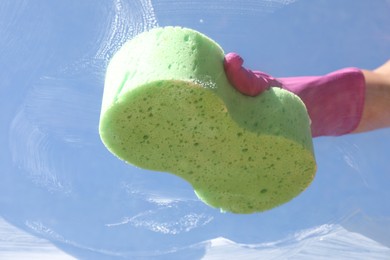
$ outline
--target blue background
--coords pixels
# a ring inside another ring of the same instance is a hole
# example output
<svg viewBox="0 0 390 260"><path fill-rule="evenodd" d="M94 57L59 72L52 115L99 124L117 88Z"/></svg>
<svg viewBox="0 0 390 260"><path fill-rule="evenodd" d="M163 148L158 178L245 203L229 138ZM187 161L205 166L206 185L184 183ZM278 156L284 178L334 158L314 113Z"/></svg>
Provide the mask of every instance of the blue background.
<svg viewBox="0 0 390 260"><path fill-rule="evenodd" d="M179 0L45 1L7 0L0 2L0 216L5 223L46 241L71 257L86 259L144 259L150 258L225 259L241 257L246 259L291 258L344 256L384 259L390 256L390 165L390 129L384 129L362 134L339 137L322 137L314 140L318 169L315 180L309 188L293 201L267 212L248 215L222 213L205 205L197 199L189 184L170 174L152 172L135 168L122 162L109 153L101 142L98 133L99 114L104 84L105 69L111 57L122 44L141 32L157 26L177 25L196 29L214 39L228 52L235 51L243 56L247 67L264 71L276 76L320 75L348 66L372 69L390 59L390 2L385 0L343 0L337 1L315 0L280 1L274 0L201 0L193 1ZM2 245L9 233L2 232L0 242L0 257L17 252L20 248ZM29 250L35 250L32 241Z"/></svg>

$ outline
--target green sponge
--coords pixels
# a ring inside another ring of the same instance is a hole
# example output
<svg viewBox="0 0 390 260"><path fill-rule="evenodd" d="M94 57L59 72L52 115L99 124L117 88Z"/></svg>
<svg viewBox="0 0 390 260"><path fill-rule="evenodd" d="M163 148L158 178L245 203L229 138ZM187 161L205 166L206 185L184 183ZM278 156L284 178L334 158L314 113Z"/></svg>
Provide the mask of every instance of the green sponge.
<svg viewBox="0 0 390 260"><path fill-rule="evenodd" d="M225 211L237 213L249 213L271 209L294 198L310 184L315 174L316 166L313 150L309 119L305 106L297 96L280 88L271 88L255 98L242 95L230 85L225 75L223 66L224 52L215 42L200 33L190 29L175 27L157 28L139 35L125 44L113 57L107 69L99 129L102 141L111 152L121 159L133 165L147 169L172 173L191 183L198 197L207 204Z"/></svg>

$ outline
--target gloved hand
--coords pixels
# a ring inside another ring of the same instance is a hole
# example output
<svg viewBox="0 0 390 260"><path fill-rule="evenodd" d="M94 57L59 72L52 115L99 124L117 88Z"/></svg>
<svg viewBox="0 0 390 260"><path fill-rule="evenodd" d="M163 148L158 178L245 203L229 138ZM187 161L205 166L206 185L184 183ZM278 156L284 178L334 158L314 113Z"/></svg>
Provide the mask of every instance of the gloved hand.
<svg viewBox="0 0 390 260"><path fill-rule="evenodd" d="M230 82L237 90L243 94L250 96L256 96L260 94L267 89L272 86L276 86L281 87L281 83L269 75L265 73L258 71L252 71L247 69L242 66L244 61L238 54L234 53L228 53L225 57L224 66L227 77Z"/></svg>
<svg viewBox="0 0 390 260"><path fill-rule="evenodd" d="M252 96L257 96L271 87L280 87L293 93L299 96L306 106L311 122L312 137L325 136L337 136L349 133L356 129L361 119L363 111L365 95L365 80L362 71L356 68L347 68L333 72L324 76L316 76L281 78L275 78L265 73L258 71L251 71L243 67L243 60L238 54L232 53L225 55L224 66L227 77L231 84L240 92L245 95Z"/></svg>

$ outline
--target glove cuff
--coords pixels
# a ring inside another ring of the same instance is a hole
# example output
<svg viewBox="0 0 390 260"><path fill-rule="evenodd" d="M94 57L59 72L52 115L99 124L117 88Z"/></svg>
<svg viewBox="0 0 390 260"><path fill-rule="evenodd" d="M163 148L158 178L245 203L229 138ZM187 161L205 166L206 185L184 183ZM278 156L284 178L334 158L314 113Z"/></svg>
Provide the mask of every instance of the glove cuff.
<svg viewBox="0 0 390 260"><path fill-rule="evenodd" d="M283 84L283 88L292 92L299 96L305 104L312 122L311 127L313 137L324 136L337 136L347 134L355 130L359 124L362 117L365 98L365 79L362 71L356 68L347 68L322 76L297 77L283 78L277 78Z"/></svg>

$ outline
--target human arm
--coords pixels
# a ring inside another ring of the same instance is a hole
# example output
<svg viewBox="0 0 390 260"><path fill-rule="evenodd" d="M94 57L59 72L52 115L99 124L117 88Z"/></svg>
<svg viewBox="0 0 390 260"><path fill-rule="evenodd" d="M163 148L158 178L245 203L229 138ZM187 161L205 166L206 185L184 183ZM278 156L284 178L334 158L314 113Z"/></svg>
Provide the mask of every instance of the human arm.
<svg viewBox="0 0 390 260"><path fill-rule="evenodd" d="M383 128L390 127L390 61L373 71L369 70L362 70L365 80L366 84L365 95L365 103L362 118L360 121L358 127L351 133L360 133L374 130Z"/></svg>

